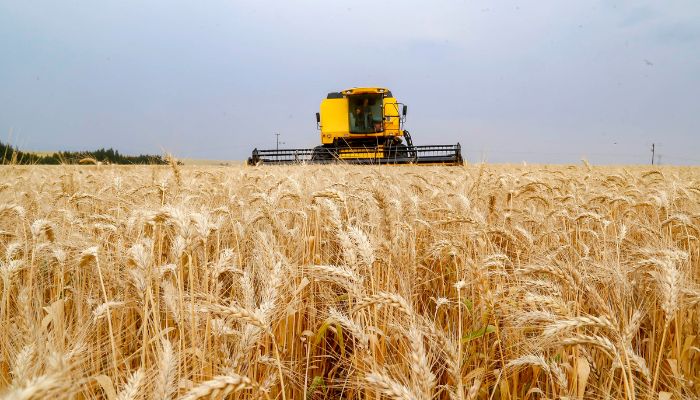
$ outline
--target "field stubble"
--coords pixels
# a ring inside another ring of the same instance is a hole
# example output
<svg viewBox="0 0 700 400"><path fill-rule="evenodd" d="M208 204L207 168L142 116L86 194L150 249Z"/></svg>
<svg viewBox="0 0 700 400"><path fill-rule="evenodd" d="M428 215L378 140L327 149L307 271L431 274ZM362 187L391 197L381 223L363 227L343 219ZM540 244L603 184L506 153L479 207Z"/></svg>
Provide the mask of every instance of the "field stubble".
<svg viewBox="0 0 700 400"><path fill-rule="evenodd" d="M170 167L2 167L0 189L0 395L9 398L167 399L212 397L288 399L536 399L541 398L600 399L697 398L700 394L700 168L609 168L582 166L557 167L472 165L462 168L402 167L177 167Z"/></svg>

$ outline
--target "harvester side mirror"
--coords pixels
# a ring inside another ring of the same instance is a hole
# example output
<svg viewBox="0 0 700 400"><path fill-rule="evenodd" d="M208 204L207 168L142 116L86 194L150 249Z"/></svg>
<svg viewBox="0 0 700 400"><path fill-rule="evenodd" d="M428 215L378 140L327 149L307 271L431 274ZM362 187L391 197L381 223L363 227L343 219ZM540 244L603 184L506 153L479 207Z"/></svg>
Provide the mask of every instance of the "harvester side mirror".
<svg viewBox="0 0 700 400"><path fill-rule="evenodd" d="M402 113L404 117L406 116L407 112L407 105L403 105L403 108Z"/></svg>
<svg viewBox="0 0 700 400"><path fill-rule="evenodd" d="M317 123L320 123L320 113L317 112L316 115L316 119Z"/></svg>

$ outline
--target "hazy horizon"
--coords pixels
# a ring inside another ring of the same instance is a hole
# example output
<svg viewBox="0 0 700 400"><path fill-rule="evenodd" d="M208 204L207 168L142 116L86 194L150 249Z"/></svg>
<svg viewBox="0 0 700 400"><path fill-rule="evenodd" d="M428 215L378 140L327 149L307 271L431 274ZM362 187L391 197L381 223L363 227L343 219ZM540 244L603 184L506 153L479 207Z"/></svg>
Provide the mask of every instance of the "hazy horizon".
<svg viewBox="0 0 700 400"><path fill-rule="evenodd" d="M700 164L700 3L688 1L573 1L569 2L465 1L330 2L305 0L297 2L215 1L203 3L158 0L147 3L131 0L120 2L0 2L0 47L4 56L0 66L0 141L35 151L86 150L112 147L126 154L171 152L181 158L239 160L247 158L253 148L275 148L275 133L279 133L284 147L313 147L320 142L314 116L325 93L355 86L389 87L400 101L409 104L407 126L417 144L461 144L467 161L550 163L578 163L583 158L595 164L648 164L651 157L650 146L655 143L661 164Z"/></svg>

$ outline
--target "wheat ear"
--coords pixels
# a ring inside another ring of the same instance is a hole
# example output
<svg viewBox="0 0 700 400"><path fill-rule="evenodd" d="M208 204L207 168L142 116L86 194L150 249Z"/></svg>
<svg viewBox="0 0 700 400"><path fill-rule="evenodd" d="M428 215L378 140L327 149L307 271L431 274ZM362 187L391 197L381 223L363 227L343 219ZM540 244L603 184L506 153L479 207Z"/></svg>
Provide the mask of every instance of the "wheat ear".
<svg viewBox="0 0 700 400"><path fill-rule="evenodd" d="M410 358L411 362L410 366L415 384L415 388L421 393L422 397L428 399L432 397L432 393L436 383L435 375L431 371L429 359L424 346L422 332L418 329L414 327L409 330L408 335L411 349Z"/></svg>
<svg viewBox="0 0 700 400"><path fill-rule="evenodd" d="M132 400L136 398L139 392L139 389L144 377L143 369L139 369L130 376L127 382L123 388L117 396L117 400Z"/></svg>
<svg viewBox="0 0 700 400"><path fill-rule="evenodd" d="M204 307L205 310L211 311L226 317L230 317L235 319L255 326L264 330L267 329L267 323L256 313L239 306L235 305L224 306L215 304L211 304Z"/></svg>
<svg viewBox="0 0 700 400"><path fill-rule="evenodd" d="M353 310L354 313L362 309L373 305L380 304L386 305L395 308L410 317L413 316L412 308L404 298L397 294L385 292L379 292L379 293L363 298L355 307Z"/></svg>
<svg viewBox="0 0 700 400"><path fill-rule="evenodd" d="M166 400L170 399L175 389L175 380L177 369L177 359L171 343L166 339L162 339L162 350L159 361L159 370L154 393L157 398L160 399Z"/></svg>
<svg viewBox="0 0 700 400"><path fill-rule="evenodd" d="M417 398L407 387L380 373L373 372L365 375L365 380L372 389L376 390L388 398L395 400L417 400Z"/></svg>
<svg viewBox="0 0 700 400"><path fill-rule="evenodd" d="M605 328L615 332L616 329L607 317L584 316L576 317L559 319L547 325L543 331L543 336L552 336L566 330L584 327L590 327Z"/></svg>
<svg viewBox="0 0 700 400"><path fill-rule="evenodd" d="M256 387L250 379L236 374L225 376L217 376L210 380L201 383L190 391L179 400L192 400L199 399L204 397L213 398L218 396L223 397L233 392L236 392L248 389L252 389Z"/></svg>

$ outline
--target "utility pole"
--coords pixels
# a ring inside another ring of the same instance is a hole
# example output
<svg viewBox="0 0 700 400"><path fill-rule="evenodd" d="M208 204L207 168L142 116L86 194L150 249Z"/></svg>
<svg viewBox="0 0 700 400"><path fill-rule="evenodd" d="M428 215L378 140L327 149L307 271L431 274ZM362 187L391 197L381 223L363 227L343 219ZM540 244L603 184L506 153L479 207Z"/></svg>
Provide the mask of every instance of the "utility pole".
<svg viewBox="0 0 700 400"><path fill-rule="evenodd" d="M284 142L280 142L279 139L280 133L275 133L276 137L276 150L278 153L279 149L279 145L281 144L285 144Z"/></svg>
<svg viewBox="0 0 700 400"><path fill-rule="evenodd" d="M651 150L652 153L651 164L654 165L655 149L655 143L652 143Z"/></svg>

